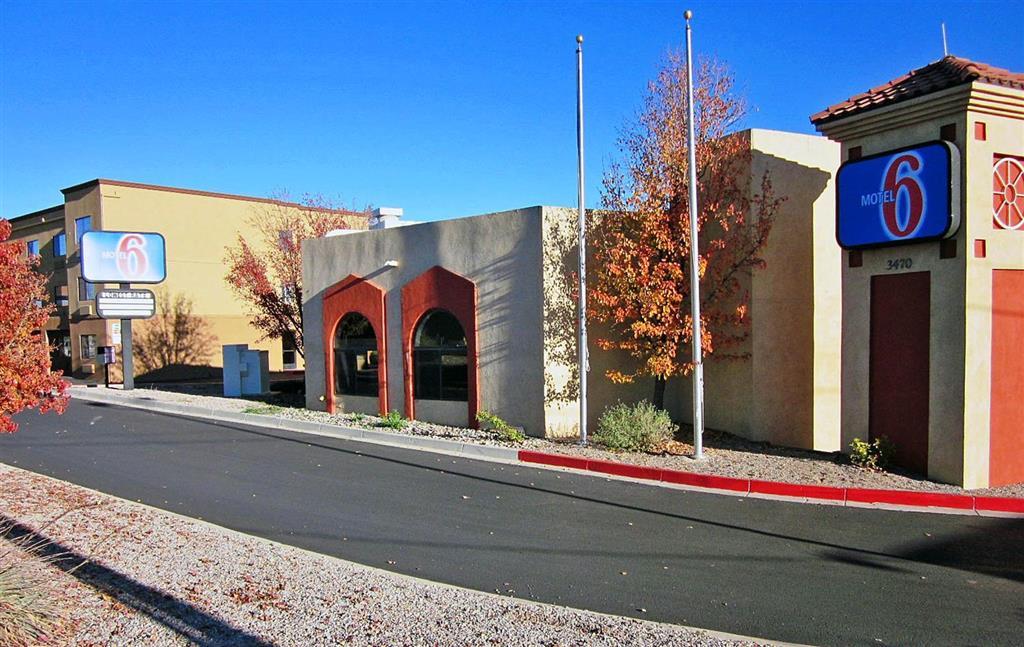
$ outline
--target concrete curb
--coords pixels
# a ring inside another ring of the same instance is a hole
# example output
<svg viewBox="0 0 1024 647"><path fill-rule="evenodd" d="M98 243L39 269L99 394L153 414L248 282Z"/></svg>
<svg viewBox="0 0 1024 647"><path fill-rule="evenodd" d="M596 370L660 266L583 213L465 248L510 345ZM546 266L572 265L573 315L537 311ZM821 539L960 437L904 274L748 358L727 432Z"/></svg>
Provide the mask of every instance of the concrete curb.
<svg viewBox="0 0 1024 647"><path fill-rule="evenodd" d="M863 507L926 512L1024 517L1024 499L953 494L908 490L890 490L808 485L718 476L636 465L533 451L520 450L519 461L620 476L636 480L669 483L697 489L710 489L734 494L800 502L826 503L851 507Z"/></svg>
<svg viewBox="0 0 1024 647"><path fill-rule="evenodd" d="M223 411L207 407L112 397L95 392L75 390L71 396L82 400L176 415L235 423L444 454L504 463L522 463L545 468L558 468L634 481L729 495L791 502L916 512L1024 518L1024 499L953 494L908 490L890 490L807 485L719 476L558 454L345 427L262 415Z"/></svg>
<svg viewBox="0 0 1024 647"><path fill-rule="evenodd" d="M491 461L513 463L519 462L519 449L415 436L324 424L317 422L294 420L263 415L224 411L206 407L165 402L147 401L136 399L108 398L99 393L73 391L72 396L80 400L202 419L238 423L267 428L370 443Z"/></svg>

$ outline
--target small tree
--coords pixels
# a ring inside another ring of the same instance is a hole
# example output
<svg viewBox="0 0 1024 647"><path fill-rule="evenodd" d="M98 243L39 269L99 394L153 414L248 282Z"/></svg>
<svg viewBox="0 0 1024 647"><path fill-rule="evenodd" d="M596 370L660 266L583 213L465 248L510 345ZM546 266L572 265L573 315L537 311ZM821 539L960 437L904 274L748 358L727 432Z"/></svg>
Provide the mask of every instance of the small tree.
<svg viewBox="0 0 1024 647"><path fill-rule="evenodd" d="M133 341L133 356L142 372L149 372L173 365L191 365L206 364L208 356L217 340L207 320L194 314L194 303L183 293L179 292L172 296L164 289L160 289L156 296L158 312L155 316L141 323Z"/></svg>
<svg viewBox="0 0 1024 647"><path fill-rule="evenodd" d="M638 363L632 372L612 370L606 374L614 382L629 382L641 374L655 377L654 405L663 408L666 378L692 370L689 260L691 251L689 225L686 70L683 58L673 53L649 89L639 121L625 130L618 143L624 160L611 166L604 178L603 214L596 218L594 233L594 286L591 290L590 315L609 326L611 334L596 339L600 348L626 350ZM782 200L775 197L767 172L761 179L760 193L752 196L746 182L752 157L747 139L730 133L746 112L745 103L733 93L733 78L727 67L715 61L702 61L697 71L694 91L698 198L699 263L701 284L702 338L699 342L705 354L736 346L749 335L748 294L740 294L743 275L765 263L760 256Z"/></svg>
<svg viewBox="0 0 1024 647"><path fill-rule="evenodd" d="M291 203L282 196L257 208L247 222L250 228L245 235L239 234L235 245L226 248L225 261L228 266L226 281L248 308L252 325L263 332L266 339L281 339L293 342L298 353L304 357L302 317L302 275L301 242L307 239L321 237L332 229L367 228L368 208L361 212L336 208L321 197L308 197L300 203Z"/></svg>
<svg viewBox="0 0 1024 647"><path fill-rule="evenodd" d="M50 352L43 329L54 308L49 299L46 288L46 277L34 271L39 262L37 257L28 257L24 242L8 242L12 227L7 220L0 219L0 432L15 432L18 426L12 419L12 415L28 408L37 408L42 413L52 410L62 414L68 401L68 383L61 378L61 371L50 371Z"/></svg>

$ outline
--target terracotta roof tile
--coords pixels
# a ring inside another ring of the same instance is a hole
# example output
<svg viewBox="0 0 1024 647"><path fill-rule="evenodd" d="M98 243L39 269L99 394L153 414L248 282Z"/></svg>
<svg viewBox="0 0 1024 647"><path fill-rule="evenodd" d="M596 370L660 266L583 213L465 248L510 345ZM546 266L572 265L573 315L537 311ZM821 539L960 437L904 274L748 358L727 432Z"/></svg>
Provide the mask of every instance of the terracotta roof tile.
<svg viewBox="0 0 1024 647"><path fill-rule="evenodd" d="M1024 74L953 56L947 56L926 66L836 104L809 117L812 123L819 124L857 113L921 96L973 81L1024 89Z"/></svg>

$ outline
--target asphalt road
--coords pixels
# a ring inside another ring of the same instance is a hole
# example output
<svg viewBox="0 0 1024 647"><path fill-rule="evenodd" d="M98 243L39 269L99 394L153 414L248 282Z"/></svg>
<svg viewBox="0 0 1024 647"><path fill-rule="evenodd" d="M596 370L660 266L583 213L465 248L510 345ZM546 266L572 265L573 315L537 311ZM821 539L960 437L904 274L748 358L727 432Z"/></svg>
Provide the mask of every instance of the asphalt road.
<svg viewBox="0 0 1024 647"><path fill-rule="evenodd" d="M1024 643L1024 520L841 508L696 493L515 465L498 464L295 433L178 417L73 400L64 416L21 414L19 432L0 437L0 461L249 533L388 570L522 598L778 640L825 645L1011 645Z"/></svg>

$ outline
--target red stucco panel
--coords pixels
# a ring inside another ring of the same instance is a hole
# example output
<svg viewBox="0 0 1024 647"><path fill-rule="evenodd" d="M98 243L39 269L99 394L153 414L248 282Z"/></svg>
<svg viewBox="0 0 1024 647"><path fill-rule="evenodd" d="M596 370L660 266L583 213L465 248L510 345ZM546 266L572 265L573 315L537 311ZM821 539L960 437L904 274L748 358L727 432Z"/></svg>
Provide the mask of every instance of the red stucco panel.
<svg viewBox="0 0 1024 647"><path fill-rule="evenodd" d="M433 309L446 309L457 318L465 331L467 343L468 397L467 426L473 428L477 426L476 416L480 409L479 392L477 310L476 286L472 281L439 266L434 266L402 287L402 332L405 402L405 416L415 418L413 362L413 337L416 326L424 314Z"/></svg>
<svg viewBox="0 0 1024 647"><path fill-rule="evenodd" d="M386 323L384 300L385 293L381 288L370 282L354 275L350 275L326 291L324 296L323 313L323 326L325 361L325 398L327 411L335 413L334 372L334 340L335 330L342 317L351 312L359 313L369 321L376 335L379 355L378 370L378 389L379 411L383 416L388 410Z"/></svg>

